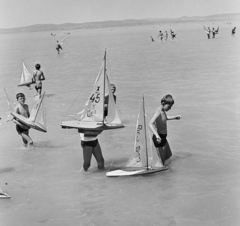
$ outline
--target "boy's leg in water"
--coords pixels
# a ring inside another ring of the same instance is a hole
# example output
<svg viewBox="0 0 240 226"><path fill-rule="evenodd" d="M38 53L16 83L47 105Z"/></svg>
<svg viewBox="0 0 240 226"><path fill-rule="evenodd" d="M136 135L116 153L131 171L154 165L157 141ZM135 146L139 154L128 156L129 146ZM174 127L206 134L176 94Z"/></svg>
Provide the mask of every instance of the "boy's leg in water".
<svg viewBox="0 0 240 226"><path fill-rule="evenodd" d="M104 159L102 153L101 148L98 142L97 141L97 145L93 148L93 154L95 158L98 163L98 168L100 169L104 169Z"/></svg>
<svg viewBox="0 0 240 226"><path fill-rule="evenodd" d="M91 162L92 152L93 148L90 146L88 146L84 145L83 150L83 158L84 160L83 167L86 172L90 166Z"/></svg>
<svg viewBox="0 0 240 226"><path fill-rule="evenodd" d="M24 132L20 134L22 137L22 139L25 145L29 145L27 146L33 145L33 141L32 140L29 136L29 131L25 131L27 132Z"/></svg>

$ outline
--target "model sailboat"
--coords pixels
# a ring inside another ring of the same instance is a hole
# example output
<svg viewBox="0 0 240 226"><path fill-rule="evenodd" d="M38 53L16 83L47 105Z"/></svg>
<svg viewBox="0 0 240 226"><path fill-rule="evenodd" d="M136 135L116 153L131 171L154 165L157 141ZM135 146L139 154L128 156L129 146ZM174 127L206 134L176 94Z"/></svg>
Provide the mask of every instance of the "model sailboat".
<svg viewBox="0 0 240 226"><path fill-rule="evenodd" d="M117 176L127 176L140 175L153 173L166 170L168 168L162 165L158 155L156 151L152 151L152 144L150 149L148 149L147 140L146 116L145 114L144 97L142 103L138 117L135 134L134 152L132 157L131 157L127 163L124 168L118 170L110 171L106 173L106 176L110 177Z"/></svg>
<svg viewBox="0 0 240 226"><path fill-rule="evenodd" d="M24 63L23 64L23 68L21 77L20 84L17 86L29 86L34 83L33 81L33 77L32 75L27 69Z"/></svg>
<svg viewBox="0 0 240 226"><path fill-rule="evenodd" d="M1 199L5 199L12 198L0 188L0 197Z"/></svg>
<svg viewBox="0 0 240 226"><path fill-rule="evenodd" d="M29 127L42 132L47 132L46 127L46 117L44 103L44 97L45 93L43 93L42 97L37 102L31 111L29 119L13 111L11 113L12 116L25 125L29 126Z"/></svg>
<svg viewBox="0 0 240 226"><path fill-rule="evenodd" d="M77 119L72 121L62 121L60 125L65 129L78 129L79 132L83 133L96 134L100 133L104 130L117 129L125 127L123 124L118 110L111 91L110 84L106 69L106 50L103 61L103 62L98 75L95 81L93 89L86 103L84 108L81 112L77 113ZM108 114L106 118L104 115L104 98L108 92L109 98L108 107Z"/></svg>

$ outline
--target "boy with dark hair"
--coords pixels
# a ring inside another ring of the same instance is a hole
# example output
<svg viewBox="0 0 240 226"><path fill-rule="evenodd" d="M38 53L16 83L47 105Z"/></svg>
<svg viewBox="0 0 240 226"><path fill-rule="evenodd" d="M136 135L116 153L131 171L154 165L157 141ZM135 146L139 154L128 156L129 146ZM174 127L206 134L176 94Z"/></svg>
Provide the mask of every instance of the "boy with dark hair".
<svg viewBox="0 0 240 226"><path fill-rule="evenodd" d="M23 142L23 144L25 147L34 145L32 140L29 136L29 131L30 127L27 127L29 126L23 124L17 120L18 119L13 118L13 121L16 125L16 129L18 133L22 138ZM16 106L14 110L16 113L21 115L27 118L31 117L30 116L29 108L27 104L25 104L25 95L22 93L18 93L16 96L17 102L18 100L18 105Z"/></svg>
<svg viewBox="0 0 240 226"><path fill-rule="evenodd" d="M165 161L171 157L172 153L166 138L167 138L167 120L178 120L182 117L180 115L174 116L167 116L166 112L170 110L172 107L174 103L174 101L171 95L169 94L162 98L160 107L158 107L149 123L149 127L150 129L153 133L153 141L158 153L160 153L159 154L161 158L163 166L165 162Z"/></svg>

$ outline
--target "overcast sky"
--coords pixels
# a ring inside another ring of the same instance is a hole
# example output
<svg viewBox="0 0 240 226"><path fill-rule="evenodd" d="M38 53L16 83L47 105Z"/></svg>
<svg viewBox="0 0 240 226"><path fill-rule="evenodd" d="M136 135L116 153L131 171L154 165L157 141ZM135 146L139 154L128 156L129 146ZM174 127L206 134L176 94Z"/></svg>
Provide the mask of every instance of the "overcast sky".
<svg viewBox="0 0 240 226"><path fill-rule="evenodd" d="M71 23L76 23L111 20L133 19L156 18L176 18L184 16L205 16L214 14L231 13L236 13L240 12L240 0L0 0L0 28L8 28L26 26L36 24L52 24Z"/></svg>

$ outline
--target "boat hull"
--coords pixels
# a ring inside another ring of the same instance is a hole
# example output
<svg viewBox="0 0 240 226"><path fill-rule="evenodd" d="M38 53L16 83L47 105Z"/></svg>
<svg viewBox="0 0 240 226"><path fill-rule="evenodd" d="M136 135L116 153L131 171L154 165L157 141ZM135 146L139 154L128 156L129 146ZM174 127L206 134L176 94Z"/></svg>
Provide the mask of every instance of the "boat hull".
<svg viewBox="0 0 240 226"><path fill-rule="evenodd" d="M28 82L17 85L20 87L21 86L28 86L34 84L34 82L30 81L32 82Z"/></svg>
<svg viewBox="0 0 240 226"><path fill-rule="evenodd" d="M47 130L39 124L36 122L29 121L29 119L22 116L14 112L10 113L12 114L14 118L15 118L23 124L33 129L43 132L47 132Z"/></svg>
<svg viewBox="0 0 240 226"><path fill-rule="evenodd" d="M111 177L128 176L134 176L141 175L150 174L167 170L169 168L165 167L152 168L140 167L128 167L130 168L125 168L108 172L106 174L107 177Z"/></svg>
<svg viewBox="0 0 240 226"><path fill-rule="evenodd" d="M78 121L74 120L76 121L64 121L59 125L64 129L78 129L79 132L83 133L94 132L99 131L99 133L103 131L104 130L108 130L124 128L125 126L121 124L107 124L100 122L88 122Z"/></svg>

